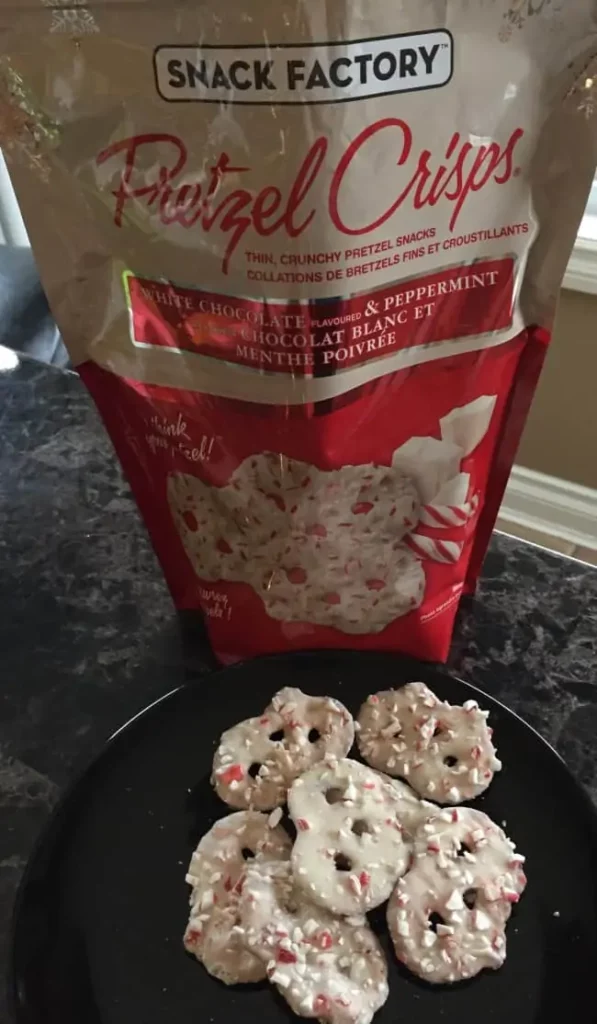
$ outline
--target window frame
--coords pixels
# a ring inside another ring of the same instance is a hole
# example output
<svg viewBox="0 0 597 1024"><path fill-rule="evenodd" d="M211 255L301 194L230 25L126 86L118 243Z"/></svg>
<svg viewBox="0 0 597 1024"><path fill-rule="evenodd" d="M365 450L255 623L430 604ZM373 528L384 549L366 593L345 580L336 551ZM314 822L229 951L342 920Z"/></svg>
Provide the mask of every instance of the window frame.
<svg viewBox="0 0 597 1024"><path fill-rule="evenodd" d="M568 264L562 287L571 290L597 295L597 177L593 182L584 216L580 225L575 245Z"/></svg>

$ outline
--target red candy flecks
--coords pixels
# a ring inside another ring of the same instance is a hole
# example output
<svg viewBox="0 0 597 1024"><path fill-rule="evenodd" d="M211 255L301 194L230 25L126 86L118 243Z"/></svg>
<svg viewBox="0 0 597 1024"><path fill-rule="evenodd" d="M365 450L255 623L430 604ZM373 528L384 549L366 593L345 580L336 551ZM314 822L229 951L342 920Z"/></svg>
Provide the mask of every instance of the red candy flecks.
<svg viewBox="0 0 597 1024"><path fill-rule="evenodd" d="M292 964L297 962L297 956L289 950L285 949L279 949L276 956L277 962L281 963Z"/></svg>
<svg viewBox="0 0 597 1024"><path fill-rule="evenodd" d="M299 585L304 584L307 580L307 573L300 567L293 567L293 568L286 570L286 575L290 583Z"/></svg>
<svg viewBox="0 0 597 1024"><path fill-rule="evenodd" d="M195 516L192 512L187 510L183 514L183 518L187 528L193 532L196 532L198 529L198 524L197 520Z"/></svg>
<svg viewBox="0 0 597 1024"><path fill-rule="evenodd" d="M366 514L373 510L374 506L371 502L362 501L356 503L352 506L351 510L354 515Z"/></svg>
<svg viewBox="0 0 597 1024"><path fill-rule="evenodd" d="M327 950L331 948L333 944L333 939L331 933L327 931L323 931L317 936L316 943L320 949Z"/></svg>
<svg viewBox="0 0 597 1024"><path fill-rule="evenodd" d="M219 776L220 781L226 784L236 781L239 782L243 780L245 774L243 768L238 764L234 764L229 767L223 772Z"/></svg>

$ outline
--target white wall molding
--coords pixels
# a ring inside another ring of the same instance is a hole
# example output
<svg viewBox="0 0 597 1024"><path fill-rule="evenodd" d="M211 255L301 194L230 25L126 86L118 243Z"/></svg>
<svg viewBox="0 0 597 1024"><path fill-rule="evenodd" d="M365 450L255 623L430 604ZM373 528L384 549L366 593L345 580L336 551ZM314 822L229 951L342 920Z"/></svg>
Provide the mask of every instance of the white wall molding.
<svg viewBox="0 0 597 1024"><path fill-rule="evenodd" d="M597 550L597 491L580 485L515 465L512 471L500 512L500 517L512 523L546 533L577 545Z"/></svg>
<svg viewBox="0 0 597 1024"><path fill-rule="evenodd" d="M579 236L572 252L562 286L567 289L597 295L597 241Z"/></svg>

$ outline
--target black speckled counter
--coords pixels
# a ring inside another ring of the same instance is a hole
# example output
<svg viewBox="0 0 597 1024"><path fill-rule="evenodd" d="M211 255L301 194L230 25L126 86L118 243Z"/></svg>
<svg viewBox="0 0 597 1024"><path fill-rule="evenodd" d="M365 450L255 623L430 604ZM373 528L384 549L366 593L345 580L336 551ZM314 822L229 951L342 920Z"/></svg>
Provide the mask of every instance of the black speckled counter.
<svg viewBox="0 0 597 1024"><path fill-rule="evenodd" d="M178 622L145 532L92 403L76 375L53 370L0 348L0 949L0 965L6 962L11 903L31 846L65 783L100 747L113 730L156 697L180 684L189 673L207 669L209 659L199 646L183 651ZM449 665L455 672L498 697L534 725L558 749L597 803L597 569L503 536L495 536L477 596L462 609ZM0 994L0 1022L8 1017Z"/></svg>

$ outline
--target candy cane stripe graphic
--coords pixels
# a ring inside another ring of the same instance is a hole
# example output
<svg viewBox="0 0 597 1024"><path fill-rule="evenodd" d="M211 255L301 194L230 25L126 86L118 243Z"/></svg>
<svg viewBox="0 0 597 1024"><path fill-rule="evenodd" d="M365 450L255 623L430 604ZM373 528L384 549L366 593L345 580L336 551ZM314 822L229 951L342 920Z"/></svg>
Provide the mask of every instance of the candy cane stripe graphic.
<svg viewBox="0 0 597 1024"><path fill-rule="evenodd" d="M454 564L458 562L462 554L464 545L460 542L438 540L427 537L417 533L414 533L405 539L405 544L416 554L422 558L441 563L450 564Z"/></svg>
<svg viewBox="0 0 597 1024"><path fill-rule="evenodd" d="M428 504L423 506L421 512L421 522L428 526L443 527L461 526L466 524L473 511L469 502L461 506L452 506Z"/></svg>

